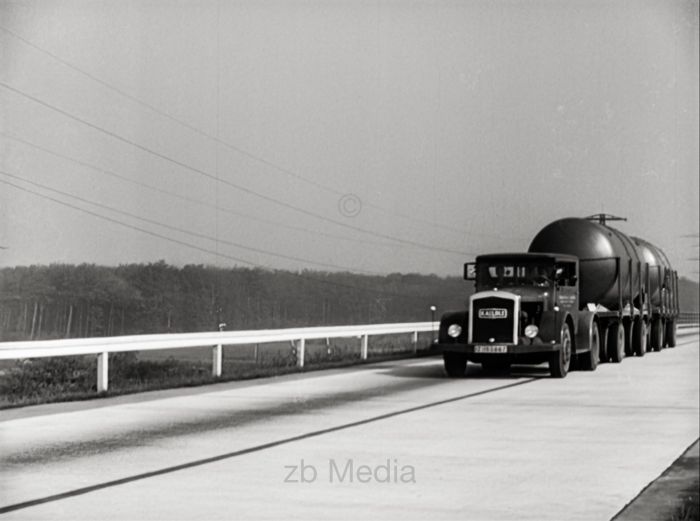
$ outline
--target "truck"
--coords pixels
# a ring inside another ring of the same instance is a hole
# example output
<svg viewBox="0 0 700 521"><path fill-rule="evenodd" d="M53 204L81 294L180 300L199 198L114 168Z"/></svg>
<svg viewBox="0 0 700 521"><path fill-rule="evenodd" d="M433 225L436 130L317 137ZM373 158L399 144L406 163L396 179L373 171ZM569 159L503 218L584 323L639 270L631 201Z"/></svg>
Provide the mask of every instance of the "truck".
<svg viewBox="0 0 700 521"><path fill-rule="evenodd" d="M535 236L526 252L485 254L464 265L464 278L475 283L475 291L468 299L466 309L446 313L441 317L437 342L432 346L443 354L445 372L451 377L464 377L468 362L479 363L486 372L507 372L513 364L547 364L551 377L564 378L571 369L594 371L600 362L620 363L625 356L643 356L648 351L676 346L676 322L678 315L678 275L661 249L641 238L629 236L609 225L608 221L626 219L606 214L597 214L583 218L571 217L557 220L545 226Z"/></svg>

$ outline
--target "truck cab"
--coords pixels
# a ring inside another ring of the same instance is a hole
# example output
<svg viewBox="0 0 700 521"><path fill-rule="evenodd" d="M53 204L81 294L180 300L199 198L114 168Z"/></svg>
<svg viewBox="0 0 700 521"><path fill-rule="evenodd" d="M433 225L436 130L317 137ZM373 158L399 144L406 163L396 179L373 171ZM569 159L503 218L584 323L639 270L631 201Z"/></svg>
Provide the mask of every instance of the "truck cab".
<svg viewBox="0 0 700 521"><path fill-rule="evenodd" d="M579 307L578 274L579 262L575 256L543 253L484 254L464 266L464 279L475 282L475 293L469 296L467 310L445 314L441 319L437 348L442 352L447 374L453 377L464 376L467 362L481 363L485 370L506 370L514 363L536 364L548 362L552 376L563 377L568 372L571 360L575 353L575 337L578 327Z"/></svg>

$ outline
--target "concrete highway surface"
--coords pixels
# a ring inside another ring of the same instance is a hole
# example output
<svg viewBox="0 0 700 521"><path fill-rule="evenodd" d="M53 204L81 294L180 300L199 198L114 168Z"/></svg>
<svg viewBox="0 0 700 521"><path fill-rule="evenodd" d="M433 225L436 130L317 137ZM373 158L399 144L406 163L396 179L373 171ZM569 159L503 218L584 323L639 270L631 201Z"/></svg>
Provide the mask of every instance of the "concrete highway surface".
<svg viewBox="0 0 700 521"><path fill-rule="evenodd" d="M0 411L0 519L344 519L609 520L699 438L698 329L680 336L678 347L613 364L603 364L594 372L573 372L561 380L548 378L546 367L518 367L508 377L483 374L479 365L469 366L467 379L447 379L438 358L411 359L271 378L81 402Z"/></svg>

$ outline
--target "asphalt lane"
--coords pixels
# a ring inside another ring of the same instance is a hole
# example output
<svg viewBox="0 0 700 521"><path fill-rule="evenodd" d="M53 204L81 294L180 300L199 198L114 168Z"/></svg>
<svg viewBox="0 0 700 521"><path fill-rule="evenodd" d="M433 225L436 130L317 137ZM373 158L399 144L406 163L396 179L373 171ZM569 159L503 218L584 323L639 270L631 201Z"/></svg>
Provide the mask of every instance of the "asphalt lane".
<svg viewBox="0 0 700 521"><path fill-rule="evenodd" d="M600 366L595 373L575 372L562 381L547 378L545 369L523 369L507 377L488 377L475 365L464 380L445 379L438 359L408 360L182 391L157 393L84 404L37 408L11 413L0 423L0 511L6 519L228 519L363 518L376 519L609 519L698 438L698 336L681 336L677 348Z"/></svg>

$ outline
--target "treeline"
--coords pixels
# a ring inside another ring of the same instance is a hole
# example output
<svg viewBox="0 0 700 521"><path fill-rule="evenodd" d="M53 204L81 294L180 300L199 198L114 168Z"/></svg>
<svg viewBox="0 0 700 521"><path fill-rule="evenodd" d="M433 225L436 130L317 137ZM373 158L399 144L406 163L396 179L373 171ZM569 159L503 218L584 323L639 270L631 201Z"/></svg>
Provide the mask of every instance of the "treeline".
<svg viewBox="0 0 700 521"><path fill-rule="evenodd" d="M91 264L71 265L59 264L0 269L0 341L176 332L213 331L223 322L228 330L431 320L430 305L437 306L436 320L443 311L462 308L471 285L456 277L443 278L434 275L400 274L378 276L310 271L295 272L240 268L227 269L200 265L187 265L180 268L161 262L144 264L132 264L110 267Z"/></svg>
<svg viewBox="0 0 700 521"><path fill-rule="evenodd" d="M132 264L110 267L91 264L72 265L58 264L0 269L0 341L179 332L214 331L222 321L228 330L431 320L430 305L437 306L436 320L443 311L462 309L473 285L460 278L413 274L394 274L379 276L311 271L296 272L240 268L227 269L200 265L187 265L180 268L161 262L144 264ZM681 311L698 311L698 283L682 278L679 282Z"/></svg>

